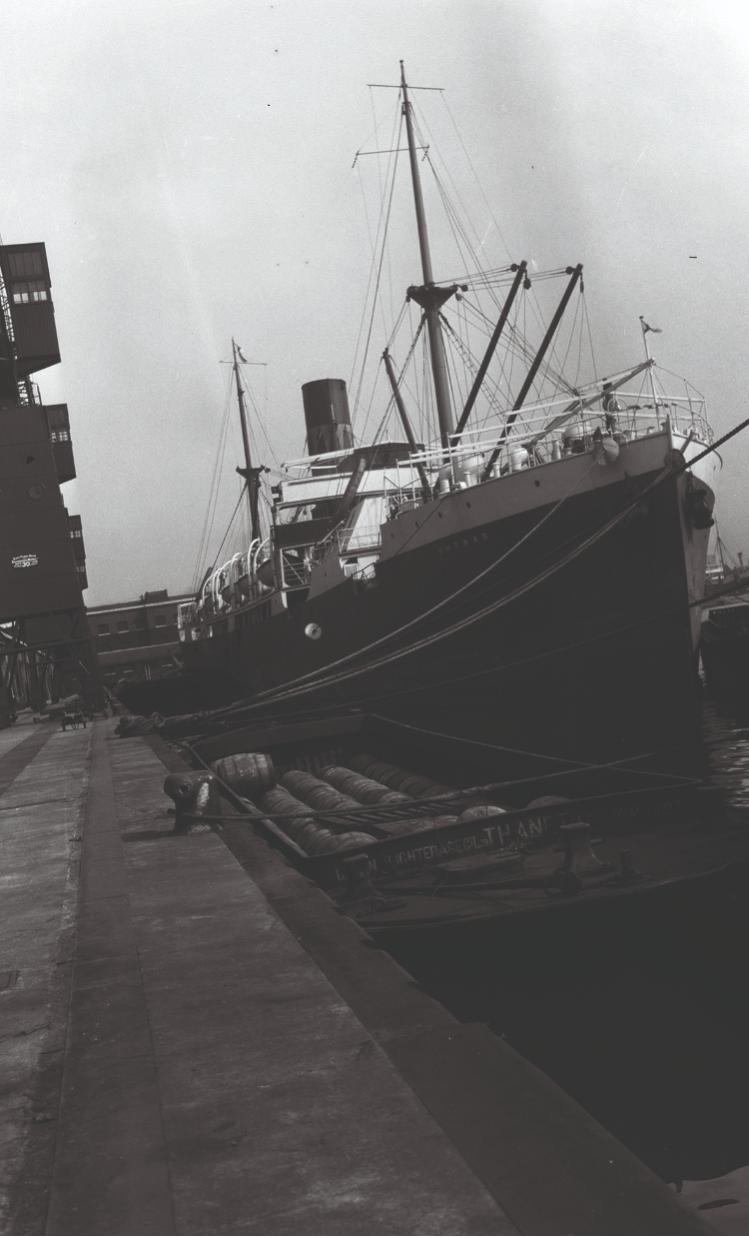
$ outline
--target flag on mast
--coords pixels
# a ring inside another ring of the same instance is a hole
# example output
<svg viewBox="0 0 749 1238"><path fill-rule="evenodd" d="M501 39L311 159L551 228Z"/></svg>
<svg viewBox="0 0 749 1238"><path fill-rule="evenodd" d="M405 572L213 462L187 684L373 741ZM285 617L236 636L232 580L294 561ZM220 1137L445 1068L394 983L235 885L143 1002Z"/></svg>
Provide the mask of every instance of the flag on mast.
<svg viewBox="0 0 749 1238"><path fill-rule="evenodd" d="M662 333L662 329L657 327L652 326L645 321L642 315L639 318L641 325L642 330L644 335L648 332L658 333Z"/></svg>

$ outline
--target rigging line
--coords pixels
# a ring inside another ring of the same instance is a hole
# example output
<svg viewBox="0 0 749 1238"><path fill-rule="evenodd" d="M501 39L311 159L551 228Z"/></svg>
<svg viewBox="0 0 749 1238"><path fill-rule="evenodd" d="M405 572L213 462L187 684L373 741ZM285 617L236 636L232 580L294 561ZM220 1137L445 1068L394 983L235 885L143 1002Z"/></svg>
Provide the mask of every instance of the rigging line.
<svg viewBox="0 0 749 1238"><path fill-rule="evenodd" d="M394 314L394 284L392 272L392 259L391 248L388 242L388 228L390 213L388 212L384 222L382 239L383 263L386 267L387 277L385 281L388 286L390 309L386 319L384 296L379 296L379 285L375 292L381 319L383 337L387 337L388 321L392 322ZM400 127L404 121L399 107L397 103L393 123L394 143L395 147L400 147ZM396 182L398 150L393 150L394 157L392 175L394 184ZM380 201L385 201L382 195Z"/></svg>
<svg viewBox="0 0 749 1238"><path fill-rule="evenodd" d="M564 375L564 362L560 365L558 357L559 331L563 321L560 321L554 334L549 342L548 351L541 368L557 385L563 387L570 393L574 393L574 389ZM538 306L538 301L534 289L532 295ZM578 288L578 299L581 294ZM545 327L543 321L541 325Z"/></svg>
<svg viewBox="0 0 749 1238"><path fill-rule="evenodd" d="M569 354L575 334L575 330L577 326L580 315L580 298L577 298L575 306L575 310L572 322L570 328L567 346L560 368L561 373L564 374ZM574 386L570 386L567 391L574 390Z"/></svg>
<svg viewBox="0 0 749 1238"><path fill-rule="evenodd" d="M400 146L401 129L403 120L396 105L391 132L391 157L388 161L386 174L383 181L382 164L378 159L377 168L380 185L379 208L376 231L373 238L362 172L359 172L359 182L371 251L371 260L358 335L354 362L351 370L350 383L353 384L364 331L364 327L371 298L371 317L373 321L376 310L376 293L372 292L377 266L377 257L381 234L384 249L387 233L387 222L385 218L388 179L395 176L397 165L397 153L395 148ZM359 387L363 381L364 361L363 359Z"/></svg>
<svg viewBox="0 0 749 1238"><path fill-rule="evenodd" d="M463 339L446 316L441 311L439 315L442 325L453 341L456 349L460 354L465 368L470 371L472 376L477 371L479 362L473 353L467 341Z"/></svg>
<svg viewBox="0 0 749 1238"><path fill-rule="evenodd" d="M562 371L556 364L552 365L552 359L547 354L538 372L558 388L564 389L571 395L576 395L577 393L573 385L567 380ZM537 348L528 343L524 320L524 324L521 336L521 347L527 349L526 356L531 361L535 359ZM518 334L516 326L511 326L510 335L516 338ZM524 313L527 308L527 301L524 297L523 301Z"/></svg>
<svg viewBox="0 0 749 1238"><path fill-rule="evenodd" d="M506 663L498 665L484 665L476 670L446 677L441 680L430 679L428 686L421 683L415 687L406 687L384 693L361 696L347 702L350 707L362 707L393 699L399 696L410 696L427 689L431 690L504 672L553 658L557 663L561 655L585 648L597 642L638 630L662 619L662 613L658 613L632 623L613 628ZM311 706L294 710L285 709L281 714L269 715L271 719L287 720L291 718L326 716L339 707L337 703L332 706ZM230 717L240 719L243 713L256 709L252 703L243 703L212 711L210 716L218 720ZM702 607L721 596L742 591L742 584L733 583L709 596L705 595L688 603L689 609ZM674 614L681 606L672 608ZM628 757L622 759L631 760L636 758Z"/></svg>
<svg viewBox="0 0 749 1238"><path fill-rule="evenodd" d="M495 378L489 371L485 378L485 386L488 382L493 387L493 396L489 398L490 408L484 419L491 415L492 407L497 400L511 404L512 398L511 371L509 378L507 372L507 361L510 360L510 372L512 368L512 353L505 340L505 347L495 352L494 358L499 368L499 377ZM469 310L472 314L476 315L476 307L464 297L461 303L465 310L466 321L468 322ZM479 311L481 326L488 321ZM500 398L500 380L505 386L505 391ZM516 318L518 310L517 304L513 311ZM486 337L490 334L487 328ZM510 323L510 328L514 325Z"/></svg>
<svg viewBox="0 0 749 1238"><path fill-rule="evenodd" d="M451 228L459 254L465 265L468 265L466 258L466 252L470 257L474 266L478 265L479 259L476 251L466 229L456 211L430 159L426 160L434 177L445 214ZM481 285L489 295L497 309L499 306L499 298L491 282L483 280Z"/></svg>
<svg viewBox="0 0 749 1238"><path fill-rule="evenodd" d="M491 220L504 246L508 257L512 258L509 248L479 178L475 167L469 156L456 122L445 99L446 108L454 130L467 160L477 186L486 206ZM538 326L543 330L543 317L535 290L532 290L532 307ZM553 340L550 349L551 356L554 356ZM536 277L532 277L534 281Z"/></svg>
<svg viewBox="0 0 749 1238"><path fill-rule="evenodd" d="M599 371L595 353L595 349L586 296L583 293L583 305L584 315L588 338L593 369L593 374L598 375Z"/></svg>
<svg viewBox="0 0 749 1238"><path fill-rule="evenodd" d="M626 758L619 758L603 763L565 762L570 768L503 780L451 790L440 795L419 797L396 802L356 803L343 807L323 809L300 801L304 807L292 812L274 812L270 819L277 823L295 819L345 823L366 827L425 818L439 811L462 805L464 801L488 796L515 787L572 777L586 773L611 771L634 775L640 779L649 777L664 780L649 788L637 787L639 791L655 791L700 786L700 780L686 777L675 773L635 769L623 764L624 760L643 760L653 755L652 750ZM608 798L606 791L594 796L585 796L585 801ZM423 730L421 734L441 736L441 733ZM418 830L405 836L410 838L418 837ZM572 794L570 803L581 797ZM491 748L495 745L481 745Z"/></svg>
<svg viewBox="0 0 749 1238"><path fill-rule="evenodd" d="M213 506L216 500L216 482L223 456L224 440L227 429L229 410L227 402L224 412L208 493L208 497L193 575L194 582L198 582L200 578L201 565L205 552L211 521Z"/></svg>
<svg viewBox="0 0 749 1238"><path fill-rule="evenodd" d="M464 225L453 205L430 157L428 155L426 160L434 179L446 218L450 226L460 258L464 265L468 265L467 256L471 258L475 266L477 262L477 256L470 238Z"/></svg>
<svg viewBox="0 0 749 1238"><path fill-rule="evenodd" d="M297 684L302 684L319 675L321 670L328 672L338 666L342 666L391 641L439 611L472 588L504 562L514 553L553 516L587 479L593 469L598 466L592 460L589 468L580 476L571 490L554 504L523 536L498 558L460 587L419 615L353 653L344 656L317 670L298 677L283 688L283 692ZM427 522L433 518L444 500L452 496L446 495L438 500L433 510L401 547L399 554L418 532L422 532ZM395 657L420 647L423 642L417 642L412 646L407 646L404 651L396 651ZM508 600L513 600L516 592L506 595ZM549 574L548 569L539 575L543 577ZM341 676L329 676L325 678L337 679ZM527 591L526 586L519 586L520 590ZM425 638L430 644L433 638ZM385 657L385 662L389 661L390 655ZM354 672L361 673L361 667ZM378 662L364 669L369 669ZM505 599L499 599L500 604Z"/></svg>
<svg viewBox="0 0 749 1238"><path fill-rule="evenodd" d="M354 375L358 367L358 360L368 313L368 308L371 289L376 263L376 245L372 235L370 220L362 178L360 169L358 175L360 191L362 198L365 222L371 253L371 258L364 297L362 301L362 306L352 362L348 382L349 389L353 386Z"/></svg>
<svg viewBox="0 0 749 1238"><path fill-rule="evenodd" d="M448 285L466 283L470 286L477 284L481 289L490 285L496 287L507 288L513 281L515 273L512 266L463 271L435 282L441 285ZM543 276L535 276L536 281Z"/></svg>
<svg viewBox="0 0 749 1238"><path fill-rule="evenodd" d="M536 354L536 350L530 346L515 321L506 323L508 334L504 341L504 348L499 354L500 358L507 354L531 363ZM485 322L489 328L490 320L478 306L464 297L464 304L479 318L479 327L483 327ZM515 310L515 320L520 309L520 305L525 306L525 296ZM572 387L569 387L569 394L572 394ZM504 375L504 364L501 368ZM493 322L490 327L494 327Z"/></svg>
<svg viewBox="0 0 749 1238"><path fill-rule="evenodd" d="M676 777L686 783L699 784L702 780L680 775L671 774L670 771L644 771L628 769L619 763L623 760L632 761L648 758L653 753L647 752L622 758L612 762L599 763L563 757L500 745L493 743L441 732L421 727L395 719L387 720L398 728L437 738L449 740L458 743L467 743L491 750L516 755L527 756L555 763L578 766L578 770L591 770L608 769L616 766L620 771L662 777Z"/></svg>
<svg viewBox="0 0 749 1238"><path fill-rule="evenodd" d="M460 381L461 370L466 376L475 374L478 364L467 345L455 330L450 322L440 311L439 318L455 351L462 362L462 366L455 366L455 385L458 390L459 399L456 400L452 388L453 384L451 371L448 375L451 388L451 398L454 408L463 407L468 397L468 391L465 384Z"/></svg>
<svg viewBox="0 0 749 1238"><path fill-rule="evenodd" d="M453 128L462 150L493 224L511 262L512 256L504 235L497 221L478 175L449 106L445 92L441 96Z"/></svg>
<svg viewBox="0 0 749 1238"><path fill-rule="evenodd" d="M250 419L248 430L251 433L257 426L264 438L272 459L278 467L279 462L265 427L264 420L257 401L250 385L246 380L245 373L245 366L240 363L240 367L242 374L245 379L244 384L244 392L248 399L254 414L254 419ZM255 437L255 446L258 446L256 435Z"/></svg>
<svg viewBox="0 0 749 1238"><path fill-rule="evenodd" d="M382 225L385 200L385 193L381 193L376 235L373 237L361 167L358 172L359 187L362 197L364 215L371 252L371 258L365 293L362 303L362 307L359 325L349 379L349 387L353 387L354 377L357 370L360 351L376 267L378 241ZM400 129L398 129L398 142L393 141L393 145L400 145ZM398 121L396 113L393 132ZM381 166L378 161L378 171ZM382 184L381 172L380 179Z"/></svg>
<svg viewBox="0 0 749 1238"><path fill-rule="evenodd" d="M398 332L402 326L410 306L410 302L404 301L391 333L387 341L386 346L389 352ZM421 324L417 330L421 331Z"/></svg>
<svg viewBox="0 0 749 1238"><path fill-rule="evenodd" d="M463 801L484 797L513 788L576 776L589 770L600 772L610 771L633 774L640 778L649 776L668 779L649 788L639 787L640 791L676 790L681 787L702 785L695 779L685 779L682 775L629 768L621 763L627 759L637 761L652 756L653 752L647 752L628 758L618 758L606 763L576 765L569 769L552 771L536 775L504 780L467 788L452 790L441 795L409 799L394 803L383 802L371 804L354 803L344 808L321 809L300 800L297 811L265 813L263 818L277 824L297 820L356 824L361 828L382 826L411 819L425 819L439 810L461 805ZM242 815L224 814L216 817L201 816L198 820L242 820ZM585 801L607 798L606 792L585 797ZM414 830L401 837L418 838L420 833ZM460 893L462 897L471 897L471 890ZM581 797L573 795L570 803ZM188 744L182 746L191 751Z"/></svg>
<svg viewBox="0 0 749 1238"><path fill-rule="evenodd" d="M401 384L406 385L404 381L405 372L409 364L426 321L425 316L422 315L416 332L410 346L403 365L396 377L396 385L400 390ZM395 395L391 394L385 413L379 425L374 441L376 443L383 432L388 419L392 414L395 404Z"/></svg>
<svg viewBox="0 0 749 1238"><path fill-rule="evenodd" d="M462 405L464 400L464 395L461 390L458 375L458 371L460 367L454 365L446 364L447 380L450 400L452 409ZM452 337L448 338L453 344L453 348L456 352ZM457 390L458 399L456 399L456 388ZM438 315L442 320L442 314Z"/></svg>
<svg viewBox="0 0 749 1238"><path fill-rule="evenodd" d="M215 511L218 500L219 489L217 484L223 464L226 447L232 392L232 373L229 369L225 395L225 404L220 434L209 487L209 497L197 554L193 578L195 591L199 587L201 578L201 564L206 553L215 518Z"/></svg>
<svg viewBox="0 0 749 1238"><path fill-rule="evenodd" d="M364 377L364 373L369 352L377 309L380 284L386 249L386 240L393 200L398 162L398 154L396 151L392 160L392 171L390 191L384 218L383 231L383 237L373 295L372 308L361 366L361 373L355 396L353 414L355 417L357 411Z"/></svg>
<svg viewBox="0 0 749 1238"><path fill-rule="evenodd" d="M390 725L417 733L515 756L529 757L546 762L572 766L568 774L614 769L622 773L630 773L638 777L656 777L676 779L680 783L686 785L700 785L702 780L670 771L636 768L625 763L643 761L655 755L650 751L632 753L605 763L591 761L583 758L563 757L469 738L464 736L449 734L388 717L387 721ZM267 719L268 725L277 725L288 721L290 717L320 717L330 712L330 706L271 715ZM470 787L449 792L450 796L476 795L478 790L491 791L499 789L499 784L490 784L482 788ZM435 804L446 801L447 796L421 798L410 803ZM507 783L501 785L513 785L536 780L542 775L531 775L526 778L513 780L513 784ZM358 706L389 698L369 697L356 700ZM439 687L456 681L453 679L440 681ZM220 718L222 711L214 711L208 716ZM560 771L554 771L542 777L557 777ZM232 707L240 717L242 706ZM362 805L361 807L374 808L378 805ZM344 814L352 809L336 810ZM404 808L409 806L405 801Z"/></svg>
<svg viewBox="0 0 749 1238"><path fill-rule="evenodd" d="M364 442L368 425L373 409L377 392L377 378L379 375L379 370L376 376L370 393L361 434L359 441ZM394 400L391 394L387 404L385 412L381 421L376 435L375 440L384 427L392 411Z"/></svg>
<svg viewBox="0 0 749 1238"><path fill-rule="evenodd" d="M437 183L447 222L451 232L456 249L462 261L466 264L466 255L463 250L467 247L466 239L461 230L460 223L451 210L448 203L443 194L441 186Z"/></svg>
<svg viewBox="0 0 749 1238"><path fill-rule="evenodd" d="M447 181L451 187L453 199L448 193L431 155L429 148L427 148L426 160L436 183L446 214L462 237L465 248L472 258L474 266L480 268L481 264L478 250L471 236L471 230L480 246L479 235L464 204L448 166L437 151L440 161L444 168ZM490 295L498 307L498 298L492 289L488 288Z"/></svg>
<svg viewBox="0 0 749 1238"><path fill-rule="evenodd" d="M312 677L321 671L313 672L294 681L288 689L259 696L260 708L265 699L277 701L314 691L367 673L411 655L449 638L513 603L557 574L605 536L640 503L652 487L646 487L633 502L610 518L601 528L552 565L533 576L498 599L439 631L365 664L346 671L323 675L315 681ZM381 638L340 662L360 657L386 638ZM667 466L658 477L662 480L672 477L677 470ZM491 564L473 579L473 584L489 573L496 564ZM432 610L439 609L442 604L438 603ZM312 683L304 682L312 678Z"/></svg>
<svg viewBox="0 0 749 1238"><path fill-rule="evenodd" d="M654 363L654 368L659 372L670 376L679 380L702 401L706 404L706 398L703 393L698 390L693 384L680 375L668 369L664 366L658 363Z"/></svg>
<svg viewBox="0 0 749 1238"><path fill-rule="evenodd" d="M280 692L259 694L258 704L261 709L265 700L277 701L304 694L376 670L381 666L394 662L448 638L512 603L552 577L604 537L642 503L643 499L666 481L677 477L749 426L747 418L689 460L676 467L669 464L629 503L605 522L603 526L551 566L480 610L434 634L364 665L332 675L328 673L312 683L304 682L320 672L312 672L291 682L289 688ZM338 664L360 656L384 641L387 636L340 660ZM475 583L489 572L494 565L490 565L467 584ZM428 614L441 607L442 603L437 603ZM463 586L453 597L469 586Z"/></svg>
<svg viewBox="0 0 749 1238"><path fill-rule="evenodd" d="M357 698L351 703L357 707L369 706L404 696L411 696L427 690L446 687L480 678L486 679L487 675L495 676L546 660L553 659L556 664L561 655L584 649L598 642L640 630L662 619L662 613L657 613L632 623L610 629L512 661L498 665L485 665L476 670L445 677L439 680L430 679L428 686L421 682L417 686L405 687L383 693ZM711 599L703 597L689 603L689 609L703 606ZM672 608L672 614L681 606Z"/></svg>
<svg viewBox="0 0 749 1238"><path fill-rule="evenodd" d="M589 636L509 662L500 664L485 664L476 670L446 676L439 680L430 679L426 685L420 675L419 683L368 695L361 695L347 702L348 707L362 708L390 701L400 697L408 697L481 678L493 677L550 659L556 664L561 655L586 648L600 641L641 629L659 620L662 616L658 614L626 625ZM249 714L276 702L273 698L266 702L250 703L229 706L224 709L213 711L212 716L218 719L228 717L240 719L245 713ZM324 716L341 706L337 703L331 706L306 707L302 709L288 710L275 716L289 718L320 714ZM702 605L706 599L700 599L695 605Z"/></svg>
<svg viewBox="0 0 749 1238"><path fill-rule="evenodd" d="M226 541L231 531L234 521L243 499L247 485L245 482L241 485L239 497L231 516L228 525L218 549L215 554L211 568L208 570L211 572L215 570L220 555Z"/></svg>
<svg viewBox="0 0 749 1238"><path fill-rule="evenodd" d="M517 327L517 312L514 322L507 324L508 337L505 341L505 351L514 351L516 355L530 363L536 355L536 349L528 342L524 332ZM481 307L464 296L464 303L473 311L480 323L486 324L487 334L494 326L493 321L484 312ZM558 375L558 381L564 386L564 380ZM525 313L526 302L524 296L522 302Z"/></svg>
<svg viewBox="0 0 749 1238"><path fill-rule="evenodd" d="M574 386L577 391L582 366L583 338L585 319L584 294L581 298L583 305L583 312L581 316L580 323L577 335L577 358L574 382Z"/></svg>
<svg viewBox="0 0 749 1238"><path fill-rule="evenodd" d="M457 205L451 208L466 238L467 243L472 253L476 255L475 243L480 244L481 239L477 228L473 222L462 198L455 179L447 162L442 155L439 143L435 140L432 129L425 114L420 113L416 120L416 127L422 142L426 149L425 159L429 164L436 181L440 179L434 160L439 162L447 182L449 183L454 200ZM470 228L474 232L475 244L468 234ZM458 207L462 212L465 224L460 221ZM431 158L434 150L435 159Z"/></svg>

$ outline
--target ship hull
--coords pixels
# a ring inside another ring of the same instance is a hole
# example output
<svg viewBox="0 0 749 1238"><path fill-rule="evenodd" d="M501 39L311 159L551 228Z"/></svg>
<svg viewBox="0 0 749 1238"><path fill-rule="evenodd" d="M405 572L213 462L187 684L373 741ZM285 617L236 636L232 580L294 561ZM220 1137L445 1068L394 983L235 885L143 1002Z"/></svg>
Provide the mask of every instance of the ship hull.
<svg viewBox="0 0 749 1238"><path fill-rule="evenodd" d="M700 651L707 685L711 692L738 700L746 697L749 690L749 605L735 602L711 611L709 617L702 625ZM730 626L724 621L730 617Z"/></svg>
<svg viewBox="0 0 749 1238"><path fill-rule="evenodd" d="M413 515L411 530L393 522L401 542L388 552L388 525L374 583L346 579L278 615L261 620L257 609L215 621L211 636L183 646L185 666L211 684L223 683L230 695L254 697L269 712L350 706L433 722L436 718L519 748L613 758L643 747L661 746L676 722L688 728L695 715L699 609L693 605L703 591L708 531L690 521L688 497L695 480L685 473L663 479L663 465L674 443L668 431L626 446L619 463L607 470L588 455L468 489ZM710 504L712 473L698 481ZM313 623L321 635L314 641L307 635Z"/></svg>

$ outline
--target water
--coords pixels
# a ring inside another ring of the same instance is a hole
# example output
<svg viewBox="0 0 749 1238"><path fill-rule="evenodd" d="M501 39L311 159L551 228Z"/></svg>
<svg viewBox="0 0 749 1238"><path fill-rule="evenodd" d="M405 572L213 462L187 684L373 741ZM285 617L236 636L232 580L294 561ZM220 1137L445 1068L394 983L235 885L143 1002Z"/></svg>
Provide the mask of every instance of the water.
<svg viewBox="0 0 749 1238"><path fill-rule="evenodd" d="M598 911L593 933L590 918L571 912L559 931L550 932L547 915L541 928L508 920L488 949L438 958L402 958L424 985L461 1019L483 1021L552 1077L666 1181L674 1184L719 1232L749 1234L749 874L740 873L719 890L703 886L647 909ZM704 699L702 723L703 754L711 782L723 788L733 809L749 810L749 706L728 706Z"/></svg>

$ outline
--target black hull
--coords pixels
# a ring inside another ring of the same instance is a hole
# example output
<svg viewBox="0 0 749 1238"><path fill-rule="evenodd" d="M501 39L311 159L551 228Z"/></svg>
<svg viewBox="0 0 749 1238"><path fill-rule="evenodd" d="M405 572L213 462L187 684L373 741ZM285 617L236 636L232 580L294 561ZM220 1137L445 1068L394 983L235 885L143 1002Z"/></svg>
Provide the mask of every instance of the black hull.
<svg viewBox="0 0 749 1238"><path fill-rule="evenodd" d="M704 623L700 651L707 686L711 693L740 700L749 697L749 607L747 607L746 630L742 632L716 632L710 621Z"/></svg>
<svg viewBox="0 0 749 1238"><path fill-rule="evenodd" d="M677 720L688 726L696 713L697 612L689 606L702 592L708 531L692 528L686 518L685 476L671 478L648 493L611 531L559 568L570 552L635 501L661 470L666 439L659 435L650 470L571 496L542 524L551 507L542 505L430 541L380 562L374 587L349 580L259 623L257 609L216 621L211 636L182 646L186 669L230 698L251 697L270 714L350 707L421 720L444 719L516 746L614 756L632 750L633 735L641 747L664 742L664 730ZM484 575L452 601L398 635L392 630L417 618L484 571ZM529 585L544 572L548 575L507 604L477 619L480 610ZM402 650L452 627L457 630L421 648ZM335 681L316 684L298 679L317 674L338 676ZM308 624L320 626L322 638L314 642L304 635ZM525 537L521 553L506 553ZM526 486L538 484L526 473Z"/></svg>

